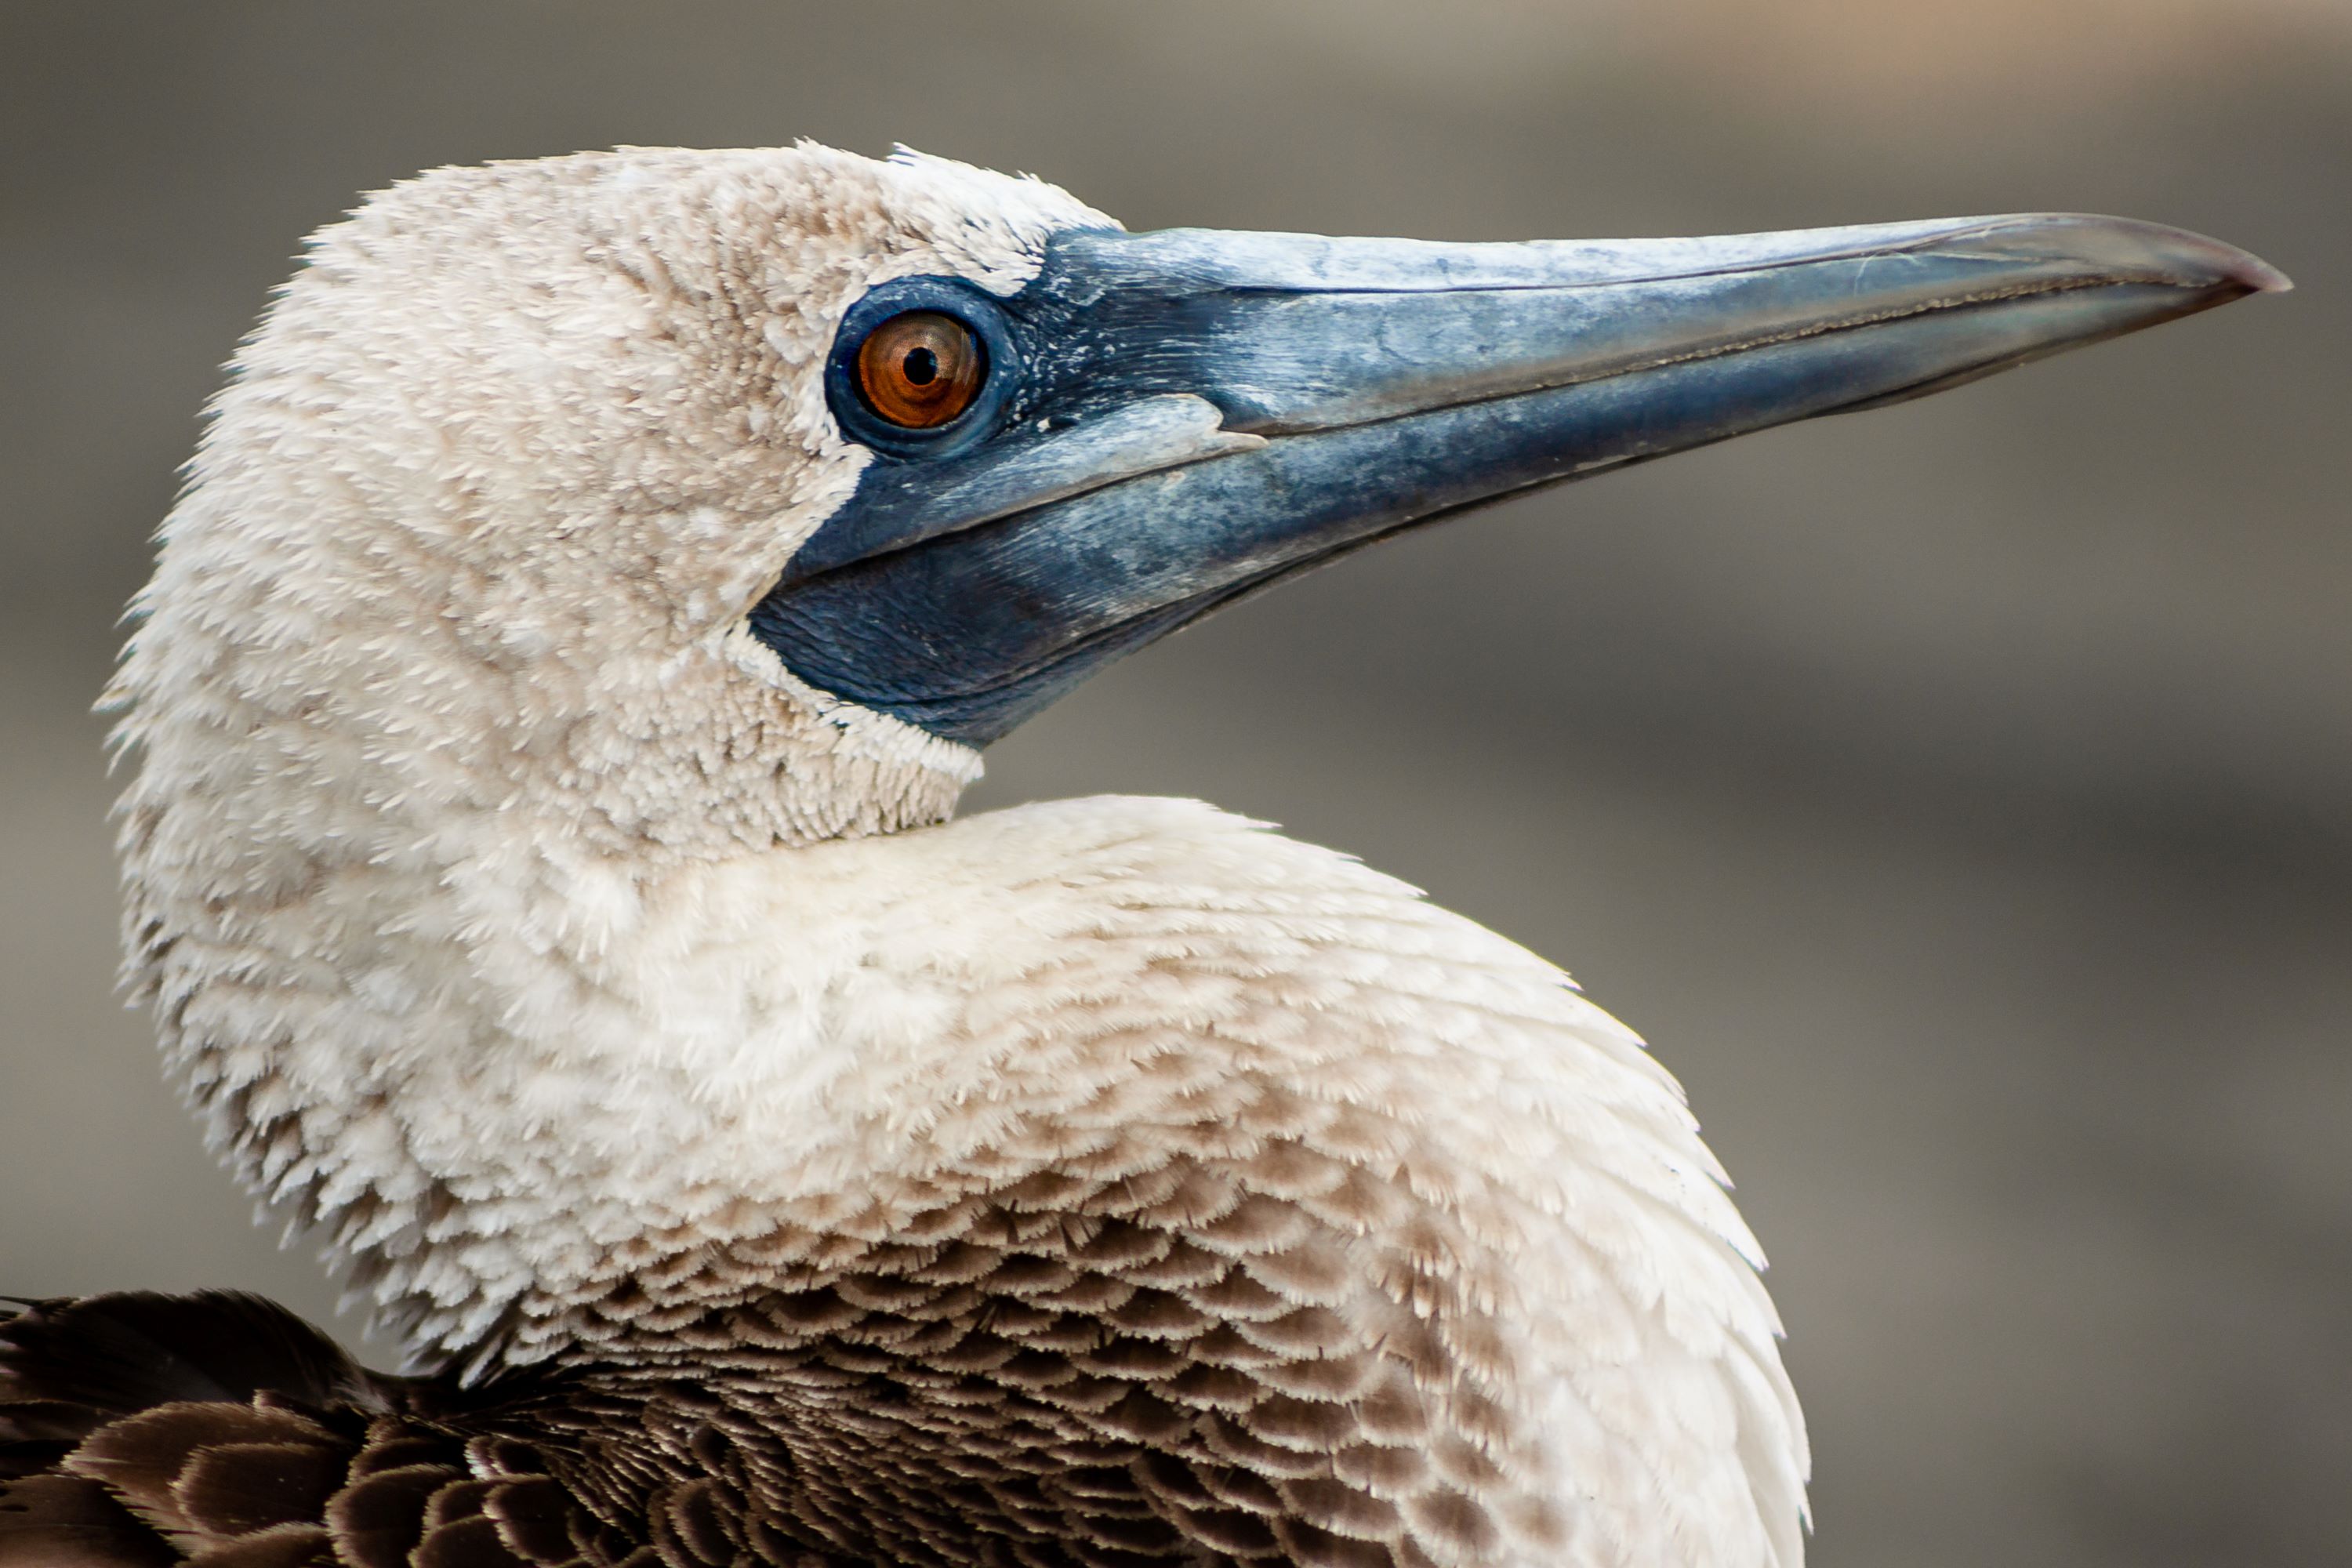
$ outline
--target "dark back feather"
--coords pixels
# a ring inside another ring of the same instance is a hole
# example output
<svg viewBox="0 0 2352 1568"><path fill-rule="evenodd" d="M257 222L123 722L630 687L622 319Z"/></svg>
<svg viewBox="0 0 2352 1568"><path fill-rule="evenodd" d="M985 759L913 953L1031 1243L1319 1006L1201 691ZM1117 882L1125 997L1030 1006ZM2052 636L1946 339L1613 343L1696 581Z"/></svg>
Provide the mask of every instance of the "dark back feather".
<svg viewBox="0 0 2352 1568"><path fill-rule="evenodd" d="M35 1302L0 1324L0 1405L34 1402L79 1405L100 1415L125 1415L171 1402L247 1401L264 1390L314 1405L372 1399L378 1382L316 1329L268 1300L240 1292L207 1291L179 1298L142 1292Z"/></svg>
<svg viewBox="0 0 2352 1568"><path fill-rule="evenodd" d="M0 1568L583 1568L629 1560L638 1542L585 1511L572 1491L547 1475L529 1444L469 1432L422 1412L467 1403L455 1389L371 1374L310 1326L264 1300L227 1292L176 1298L140 1293L37 1302L0 1323Z"/></svg>

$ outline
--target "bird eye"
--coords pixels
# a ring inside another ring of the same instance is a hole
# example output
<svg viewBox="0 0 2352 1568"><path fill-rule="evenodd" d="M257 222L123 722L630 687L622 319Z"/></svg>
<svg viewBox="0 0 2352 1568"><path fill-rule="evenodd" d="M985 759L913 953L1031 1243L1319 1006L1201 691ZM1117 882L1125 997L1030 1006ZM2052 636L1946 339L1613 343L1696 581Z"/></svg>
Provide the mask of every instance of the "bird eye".
<svg viewBox="0 0 2352 1568"><path fill-rule="evenodd" d="M867 407L889 424L910 429L930 429L952 422L972 404L987 376L987 356L980 340L965 323L942 312L913 310L889 318L876 327L858 346L855 362L857 389Z"/></svg>

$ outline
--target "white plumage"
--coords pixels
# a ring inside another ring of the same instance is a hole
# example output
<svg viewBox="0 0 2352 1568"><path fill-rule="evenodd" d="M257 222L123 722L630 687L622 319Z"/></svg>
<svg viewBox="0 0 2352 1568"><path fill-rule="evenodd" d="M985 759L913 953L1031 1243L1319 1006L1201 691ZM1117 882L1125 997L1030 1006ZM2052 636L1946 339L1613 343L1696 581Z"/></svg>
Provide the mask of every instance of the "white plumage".
<svg viewBox="0 0 2352 1568"><path fill-rule="evenodd" d="M719 153L635 151L424 175L327 230L237 361L176 509L114 694L141 768L121 805L132 979L157 1011L172 1066L245 1181L309 1224L419 1352L488 1372L529 1363L749 1354L744 1312L782 1298L1005 1328L1035 1292L1072 1292L1174 1361L1127 1381L1177 1415L1143 1436L1129 1402L1054 1406L1074 1441L1139 1443L1263 1477L1298 1559L1455 1563L1794 1565L1801 1559L1806 1442L1749 1237L1671 1077L1550 964L1350 860L1188 801L1090 798L948 820L977 752L803 682L746 629L746 616L875 458L831 417L819 371L844 312L884 279L944 275L1005 296L1037 274L1053 233L1109 223L1052 187L908 155L883 163L809 147ZM948 1388L912 1330L864 1344L906 1399L970 1402L999 1372ZM1134 1234L1159 1250L1105 1262L1106 1237Z"/></svg>

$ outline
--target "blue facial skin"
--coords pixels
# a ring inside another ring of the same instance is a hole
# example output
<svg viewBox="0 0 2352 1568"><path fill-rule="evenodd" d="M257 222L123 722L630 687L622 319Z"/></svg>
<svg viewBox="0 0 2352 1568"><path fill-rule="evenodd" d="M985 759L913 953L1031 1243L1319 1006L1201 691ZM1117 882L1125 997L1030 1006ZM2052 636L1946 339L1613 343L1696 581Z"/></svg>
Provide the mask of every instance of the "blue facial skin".
<svg viewBox="0 0 2352 1568"><path fill-rule="evenodd" d="M1246 593L1405 528L1523 491L1802 418L1900 400L2285 283L2252 257L2193 235L2116 219L2035 216L1682 241L1466 246L1195 231L1068 231L1052 239L1038 276L1007 299L952 278L898 279L872 289L845 315L827 365L828 402L845 435L874 453L852 497L806 542L751 618L751 630L808 685L975 748L998 738L1109 661ZM911 309L955 315L982 341L989 373L971 407L936 430L903 430L868 409L853 379L856 348L881 321Z"/></svg>

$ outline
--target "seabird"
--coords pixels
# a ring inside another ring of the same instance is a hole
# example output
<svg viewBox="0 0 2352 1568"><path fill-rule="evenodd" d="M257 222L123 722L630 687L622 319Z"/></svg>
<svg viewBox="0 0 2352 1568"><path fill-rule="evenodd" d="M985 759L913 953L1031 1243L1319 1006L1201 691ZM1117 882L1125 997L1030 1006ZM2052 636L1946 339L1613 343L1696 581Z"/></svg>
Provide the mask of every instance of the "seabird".
<svg viewBox="0 0 2352 1568"><path fill-rule="evenodd" d="M1052 186L904 153L883 163L807 145L729 153L641 149L427 173L326 227L237 356L169 520L112 696L139 769L121 805L131 983L155 1013L170 1068L243 1182L328 1247L415 1357L410 1375L372 1373L282 1309L236 1293L40 1300L0 1328L0 1563L9 1568L796 1564L1795 1565L1802 1554L1807 1447L1753 1242L1672 1078L1550 964L1347 858L1186 800L1071 799L951 819L985 746L1105 663L1247 593L1391 533L1508 495L1800 418L1890 403L2286 283L2252 256L2183 232L2106 217L2020 216L1696 239L1468 245L1183 230L1132 234Z"/></svg>

